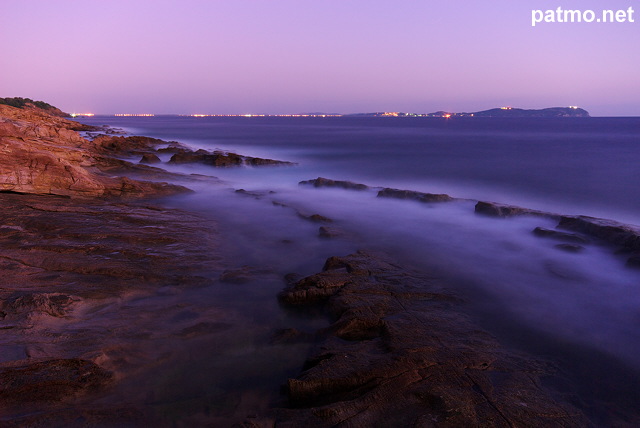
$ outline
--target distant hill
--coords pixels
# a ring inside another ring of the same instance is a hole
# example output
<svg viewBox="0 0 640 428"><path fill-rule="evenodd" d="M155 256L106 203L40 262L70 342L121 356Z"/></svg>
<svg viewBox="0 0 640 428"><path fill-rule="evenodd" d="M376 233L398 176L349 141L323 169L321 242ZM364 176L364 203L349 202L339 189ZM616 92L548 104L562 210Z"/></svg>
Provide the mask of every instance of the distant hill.
<svg viewBox="0 0 640 428"><path fill-rule="evenodd" d="M53 106L45 102L41 101L35 101L29 98L14 97L12 98L0 98L0 105L7 105L18 108L37 108L43 110L52 115L62 117L69 117L68 114Z"/></svg>
<svg viewBox="0 0 640 428"><path fill-rule="evenodd" d="M471 113L466 112L460 113L441 111L426 114L418 113L392 112L359 113L346 115L352 117L447 117L511 117L515 118L522 117L540 118L549 117L590 117L589 113L584 109L573 106L571 107L556 107L540 109L524 109L508 107L497 108Z"/></svg>
<svg viewBox="0 0 640 428"><path fill-rule="evenodd" d="M507 107L503 107L472 113L474 117L590 117L589 113L585 110L577 107L558 107L539 109L524 109ZM470 114L462 114L465 115L472 115Z"/></svg>

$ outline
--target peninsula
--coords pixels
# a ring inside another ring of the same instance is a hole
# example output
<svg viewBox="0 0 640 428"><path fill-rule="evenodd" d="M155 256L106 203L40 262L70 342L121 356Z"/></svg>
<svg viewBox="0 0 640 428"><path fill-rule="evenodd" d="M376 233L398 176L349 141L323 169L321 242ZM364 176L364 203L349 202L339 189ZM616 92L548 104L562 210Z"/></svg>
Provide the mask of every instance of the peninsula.
<svg viewBox="0 0 640 428"><path fill-rule="evenodd" d="M393 112L360 113L347 115L357 117L441 117L445 118L458 117L486 117L509 118L546 118L569 117L590 117L589 113L585 110L576 106L568 107L555 107L540 109L525 109L510 107L503 107L475 112L459 112L439 111L431 113L415 113Z"/></svg>

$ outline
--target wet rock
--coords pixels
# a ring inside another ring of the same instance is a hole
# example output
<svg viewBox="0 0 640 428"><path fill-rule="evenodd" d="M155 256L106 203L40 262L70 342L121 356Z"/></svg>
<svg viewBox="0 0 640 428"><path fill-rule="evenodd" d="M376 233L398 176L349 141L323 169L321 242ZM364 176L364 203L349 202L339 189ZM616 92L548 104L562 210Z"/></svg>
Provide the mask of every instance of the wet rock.
<svg viewBox="0 0 640 428"><path fill-rule="evenodd" d="M529 215L549 217L553 217L552 214L536 210L510 205L509 205L490 202L478 201L475 207L475 213L489 216L505 218L508 217L524 215Z"/></svg>
<svg viewBox="0 0 640 428"><path fill-rule="evenodd" d="M302 181L299 182L300 185L312 185L315 187L334 187L353 190L366 190L370 188L367 185L355 183L350 181L333 180L321 177L312 180Z"/></svg>
<svg viewBox="0 0 640 428"><path fill-rule="evenodd" d="M319 227L319 234L318 232L319 237L327 239L331 239L339 237L343 235L342 231L336 228L324 226L320 226L322 227Z"/></svg>
<svg viewBox="0 0 640 428"><path fill-rule="evenodd" d="M448 195L444 194L436 194L417 192L417 191L393 189L394 188L384 188L378 192L377 197L381 197L403 199L408 199L426 203L443 202L448 202L454 199Z"/></svg>
<svg viewBox="0 0 640 428"><path fill-rule="evenodd" d="M48 315L54 317L62 317L66 316L71 306L82 299L78 297L60 293L30 293L18 297L10 298L0 303L0 307L4 315L0 318L12 318L27 315L33 313L39 313Z"/></svg>
<svg viewBox="0 0 640 428"><path fill-rule="evenodd" d="M95 391L104 387L111 381L112 375L92 362L79 359L56 359L46 361L14 365L5 365L0 368L0 405L9 403L42 402L58 401L75 396L79 393Z"/></svg>
<svg viewBox="0 0 640 428"><path fill-rule="evenodd" d="M159 139L142 136L131 136L127 137L121 136L98 136L93 141L94 145L106 152L121 156L125 156L147 152L155 150L155 146L167 144L167 142Z"/></svg>
<svg viewBox="0 0 640 428"><path fill-rule="evenodd" d="M629 267L636 268L640 268L640 253L632 256L627 260L627 266Z"/></svg>
<svg viewBox="0 0 640 428"><path fill-rule="evenodd" d="M226 323L222 322L201 322L194 325L185 328L180 331L177 335L184 338L190 338L197 337L210 334L213 334L228 330L232 327L231 324Z"/></svg>
<svg viewBox="0 0 640 428"><path fill-rule="evenodd" d="M302 332L294 328L287 328L285 329L281 329L275 332L272 337L270 341L271 344L293 344L310 342L314 339L314 335L308 333Z"/></svg>
<svg viewBox="0 0 640 428"><path fill-rule="evenodd" d="M237 269L233 269L225 270L220 277L220 281L227 283L240 284L252 281L261 276L266 274L270 274L271 270L267 269L263 269L257 268L250 266L243 266Z"/></svg>
<svg viewBox="0 0 640 428"><path fill-rule="evenodd" d="M244 189L238 189L234 191L236 192L234 193L238 194L251 197L258 199L262 198L266 194L264 192L260 193L261 192L248 191Z"/></svg>
<svg viewBox="0 0 640 428"><path fill-rule="evenodd" d="M360 252L347 256L328 259L322 272L303 279L281 293L281 300L299 306L322 303L334 321L324 332L324 338L306 362L301 375L286 382L291 408L276 410L276 426L340 426L553 426L578 427L591 425L586 417L570 404L557 399L555 394L542 386L541 378L552 374L552 368L546 363L507 351L493 338L455 309L456 300L443 293L428 291L435 288L428 279L407 271L382 258Z"/></svg>
<svg viewBox="0 0 640 428"><path fill-rule="evenodd" d="M152 153L146 153L144 154L143 154L141 159L138 163L149 164L155 164L160 163L162 162L160 158L156 155Z"/></svg>
<svg viewBox="0 0 640 428"><path fill-rule="evenodd" d="M640 251L640 228L633 226L624 224L610 220L596 218L584 216L562 216L558 225L559 228L583 233L592 236L633 251Z"/></svg>
<svg viewBox="0 0 640 428"><path fill-rule="evenodd" d="M239 166L243 164L243 160L239 155L233 154L214 154L206 152L203 154L201 150L196 152L183 152L174 154L169 161L169 163L179 164L194 163L199 163L212 166L219 167Z"/></svg>
<svg viewBox="0 0 640 428"><path fill-rule="evenodd" d="M256 166L273 165L293 165L289 162L243 156L234 153L217 151L211 152L201 149L196 151L181 150L173 155L169 162L177 164L198 163L218 167L228 167L246 165Z"/></svg>
<svg viewBox="0 0 640 428"><path fill-rule="evenodd" d="M297 213L299 217L312 222L319 223L330 223L334 221L332 219L322 215L318 214L309 214L302 212L298 211Z"/></svg>
<svg viewBox="0 0 640 428"><path fill-rule="evenodd" d="M549 229L541 227L536 227L533 232L536 236L556 239L559 240L578 243L587 244L590 242L588 239L583 236L577 234L564 232L556 230Z"/></svg>
<svg viewBox="0 0 640 428"><path fill-rule="evenodd" d="M584 247L580 245L570 244L558 244L553 247L563 251L573 253L578 253L584 251Z"/></svg>

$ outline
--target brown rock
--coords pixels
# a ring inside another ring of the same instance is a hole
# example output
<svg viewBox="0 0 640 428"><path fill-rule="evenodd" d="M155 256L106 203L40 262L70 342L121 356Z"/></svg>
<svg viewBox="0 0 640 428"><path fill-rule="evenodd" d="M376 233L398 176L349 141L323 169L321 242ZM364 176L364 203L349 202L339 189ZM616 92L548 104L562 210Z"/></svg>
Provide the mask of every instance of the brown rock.
<svg viewBox="0 0 640 428"><path fill-rule="evenodd" d="M490 202L478 201L475 207L475 213L496 217L503 217L501 218L523 215L530 215L548 217L555 217L553 214L516 206Z"/></svg>
<svg viewBox="0 0 640 428"><path fill-rule="evenodd" d="M72 397L81 392L95 391L107 385L111 380L112 375L95 364L85 360L75 359L56 359L45 361L0 367L0 406L7 403L26 402L58 401Z"/></svg>
<svg viewBox="0 0 640 428"><path fill-rule="evenodd" d="M552 392L542 387L540 378L551 374L547 364L503 350L494 338L481 330L455 308L455 299L448 295L428 290L433 287L426 279L406 271L388 261L362 252L348 256L328 259L323 272L306 278L281 293L280 300L297 305L324 303L334 320L316 351L307 361L301 374L287 383L291 408L276 410L276 426L438 426L447 427L470 426L555 426L574 427L591 426L586 417L570 404L557 400Z"/></svg>
<svg viewBox="0 0 640 428"><path fill-rule="evenodd" d="M96 168L99 163L98 158L102 156L96 150L96 145L80 137L76 132L68 129L76 123L57 117L50 117L43 113L34 114L26 110L0 106L0 113L4 114L4 118L0 117L0 191L73 197L139 196L164 195L187 191L184 187L152 182L144 182L123 178L115 178L100 173Z"/></svg>
<svg viewBox="0 0 640 428"><path fill-rule="evenodd" d="M144 154L143 154L141 159L138 163L149 164L153 164L160 163L162 162L160 158L156 155L152 153L146 153Z"/></svg>
<svg viewBox="0 0 640 428"><path fill-rule="evenodd" d="M300 185L312 185L315 187L336 187L345 189L356 190L366 190L370 188L366 185L347 181L333 180L321 177L312 180L302 181L299 182Z"/></svg>

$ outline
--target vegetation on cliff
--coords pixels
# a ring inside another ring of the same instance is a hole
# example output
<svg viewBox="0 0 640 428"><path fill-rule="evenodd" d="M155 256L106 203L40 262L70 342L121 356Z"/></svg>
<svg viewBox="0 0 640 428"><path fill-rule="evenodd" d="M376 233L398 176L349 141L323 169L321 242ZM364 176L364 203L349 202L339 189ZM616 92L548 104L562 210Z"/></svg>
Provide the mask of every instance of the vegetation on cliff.
<svg viewBox="0 0 640 428"><path fill-rule="evenodd" d="M57 116L66 117L70 116L66 113L65 113L58 108L50 104L43 101L35 101L29 98L15 97L10 98L0 98L0 104L18 108L33 107L41 109L46 111L51 114Z"/></svg>

